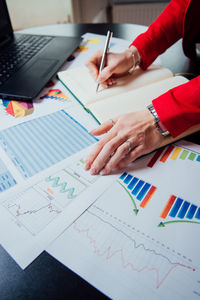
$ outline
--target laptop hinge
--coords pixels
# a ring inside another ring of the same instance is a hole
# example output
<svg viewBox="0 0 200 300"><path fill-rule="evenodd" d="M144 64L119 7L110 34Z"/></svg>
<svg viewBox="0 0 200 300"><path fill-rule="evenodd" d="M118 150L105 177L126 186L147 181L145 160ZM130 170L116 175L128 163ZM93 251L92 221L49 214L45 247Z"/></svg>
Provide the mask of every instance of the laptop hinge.
<svg viewBox="0 0 200 300"><path fill-rule="evenodd" d="M14 36L12 35L7 35L0 38L0 47L3 47L12 41L13 41Z"/></svg>

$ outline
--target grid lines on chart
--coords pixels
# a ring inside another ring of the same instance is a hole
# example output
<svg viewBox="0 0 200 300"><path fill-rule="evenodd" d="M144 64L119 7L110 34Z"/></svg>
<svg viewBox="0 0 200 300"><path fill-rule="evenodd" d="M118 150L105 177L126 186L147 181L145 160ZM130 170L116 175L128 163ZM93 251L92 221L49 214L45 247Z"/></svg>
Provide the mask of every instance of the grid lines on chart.
<svg viewBox="0 0 200 300"><path fill-rule="evenodd" d="M13 176L12 175L3 162L3 161L0 160L0 192L2 192L10 188L16 184L17 183Z"/></svg>
<svg viewBox="0 0 200 300"><path fill-rule="evenodd" d="M3 148L24 178L28 178L41 171L68 157L73 154L90 145L96 141L94 137L88 133L86 129L77 122L63 110L57 112L11 127L0 132L0 143Z"/></svg>

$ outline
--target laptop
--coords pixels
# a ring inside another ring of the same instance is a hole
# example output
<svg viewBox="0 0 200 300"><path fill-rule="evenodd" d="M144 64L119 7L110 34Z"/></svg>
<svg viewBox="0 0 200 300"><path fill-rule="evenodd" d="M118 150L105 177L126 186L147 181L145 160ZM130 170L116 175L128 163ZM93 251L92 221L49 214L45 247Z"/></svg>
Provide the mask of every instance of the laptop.
<svg viewBox="0 0 200 300"><path fill-rule="evenodd" d="M67 37L36 35L13 33L12 27L7 7L5 0L0 0L0 98L4 99L13 100L29 101L35 98L43 88L63 64L80 43L81 39L80 37Z"/></svg>

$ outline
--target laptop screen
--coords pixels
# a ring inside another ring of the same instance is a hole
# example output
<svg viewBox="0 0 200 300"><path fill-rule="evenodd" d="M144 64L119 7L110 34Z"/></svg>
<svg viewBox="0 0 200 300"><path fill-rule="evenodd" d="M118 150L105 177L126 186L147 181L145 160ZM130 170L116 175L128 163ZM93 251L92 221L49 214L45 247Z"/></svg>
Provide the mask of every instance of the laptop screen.
<svg viewBox="0 0 200 300"><path fill-rule="evenodd" d="M3 42L5 42L10 38L13 36L13 32L9 16L5 0L0 0L0 45Z"/></svg>

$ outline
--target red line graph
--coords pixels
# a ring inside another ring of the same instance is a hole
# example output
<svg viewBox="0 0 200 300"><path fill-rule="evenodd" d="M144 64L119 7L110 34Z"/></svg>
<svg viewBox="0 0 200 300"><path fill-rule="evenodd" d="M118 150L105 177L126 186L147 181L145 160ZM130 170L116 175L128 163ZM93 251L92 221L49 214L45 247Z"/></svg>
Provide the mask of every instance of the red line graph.
<svg viewBox="0 0 200 300"><path fill-rule="evenodd" d="M195 269L189 266L179 263L172 265L163 277L162 279L160 275L158 268L153 268L146 265L141 268L136 268L133 263L126 261L124 256L123 249L121 248L117 250L113 251L112 250L112 245L109 245L106 249L102 250L98 249L97 245L97 241L91 236L90 235L90 230L89 228L85 229L82 229L78 228L77 222L74 222L73 225L74 230L79 234L84 234L87 239L88 239L89 243L93 249L93 252L97 255L102 257L104 256L106 260L110 260L113 256L119 255L121 262L122 267L125 269L129 267L132 271L140 273L146 270L154 272L156 276L156 288L158 289L163 283L174 269L178 267L182 267L190 270L195 271Z"/></svg>
<svg viewBox="0 0 200 300"><path fill-rule="evenodd" d="M53 208L53 207L50 202L49 204L46 205L37 209L27 210L22 211L21 205L19 204L8 205L7 208L9 209L16 206L16 215L14 216L18 217L29 214L29 215L38 213L40 211L46 208L46 210L47 208L49 213L50 213L54 212L58 214L62 212L61 211Z"/></svg>

